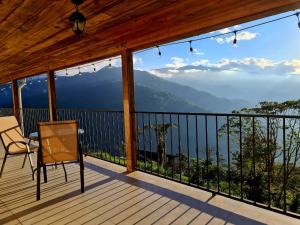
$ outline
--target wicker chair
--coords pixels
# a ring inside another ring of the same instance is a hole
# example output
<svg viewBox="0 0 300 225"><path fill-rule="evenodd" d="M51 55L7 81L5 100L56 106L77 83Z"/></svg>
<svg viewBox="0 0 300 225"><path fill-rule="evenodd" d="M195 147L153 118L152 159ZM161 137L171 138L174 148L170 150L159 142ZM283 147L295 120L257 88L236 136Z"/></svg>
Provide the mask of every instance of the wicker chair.
<svg viewBox="0 0 300 225"><path fill-rule="evenodd" d="M80 167L80 172L81 192L84 193L84 169L82 153L79 143L78 136L78 125L77 121L60 121L58 122L44 122L38 124L39 142L39 146L37 162L37 200L41 199L40 198L40 181L41 167L43 167L44 177L44 181L47 182L47 176L46 167L55 164L62 164L65 174L65 178L67 182L67 175L66 170L64 165L70 163L79 163Z"/></svg>
<svg viewBox="0 0 300 225"><path fill-rule="evenodd" d="M28 155L28 157L32 172L32 177L34 180L34 171L31 156L30 154L36 152L38 148L39 147L33 146L29 146L26 142L21 130L20 126L15 116L8 116L4 117L0 117L0 138L3 144L4 150L5 148L5 153L3 161L0 172L0 178L1 178L8 155L9 156L13 156L18 155L25 154L24 162L23 163L22 168L24 167L25 161Z"/></svg>

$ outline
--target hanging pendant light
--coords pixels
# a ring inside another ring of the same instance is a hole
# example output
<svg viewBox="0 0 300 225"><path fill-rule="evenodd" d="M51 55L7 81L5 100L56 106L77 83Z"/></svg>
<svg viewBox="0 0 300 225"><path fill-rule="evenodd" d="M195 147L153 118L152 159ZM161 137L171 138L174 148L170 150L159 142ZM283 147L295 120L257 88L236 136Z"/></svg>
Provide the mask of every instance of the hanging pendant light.
<svg viewBox="0 0 300 225"><path fill-rule="evenodd" d="M71 0L71 2L75 5L76 11L71 14L69 18L69 21L72 29L76 36L79 37L84 31L86 22L86 18L83 14L79 12L78 7L79 5L83 3L83 0Z"/></svg>

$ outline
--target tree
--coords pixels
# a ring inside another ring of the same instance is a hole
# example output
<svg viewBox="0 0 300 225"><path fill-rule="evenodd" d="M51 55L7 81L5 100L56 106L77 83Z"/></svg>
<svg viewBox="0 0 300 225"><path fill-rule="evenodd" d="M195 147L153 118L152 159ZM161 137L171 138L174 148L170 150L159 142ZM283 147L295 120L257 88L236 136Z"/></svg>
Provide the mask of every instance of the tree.
<svg viewBox="0 0 300 225"><path fill-rule="evenodd" d="M281 103L277 102L260 102L259 105L253 108L245 108L238 111L234 111L235 114L245 114L266 115L268 116L240 116L231 116L228 123L230 127L230 133L233 137L234 142L238 145L241 143L242 151L238 151L233 155L237 170L242 167L245 178L245 191L248 198L255 201L264 202L267 200L267 189L265 184L270 176L271 187L271 191L274 196L273 204L277 207L282 207L283 195L285 188L292 196L296 196L296 193L300 191L299 177L294 173L299 165L300 153L300 118L287 116L294 115L300 115L300 99L293 101L286 101ZM227 124L224 124L220 130L221 136L227 132ZM285 175L286 185L284 185L283 178ZM240 138L240 127L242 131L242 138ZM284 115L288 117L283 119L283 117L277 115ZM284 155L286 159L284 164L283 160ZM294 210L296 204L294 202Z"/></svg>
<svg viewBox="0 0 300 225"><path fill-rule="evenodd" d="M156 149L157 147L158 160L158 164L161 166L165 165L166 153L166 142L168 134L168 130L173 127L177 128L177 124L173 123L168 123L164 124L157 124L145 125L140 129L140 133L144 130L150 129L154 130L157 138L157 144Z"/></svg>

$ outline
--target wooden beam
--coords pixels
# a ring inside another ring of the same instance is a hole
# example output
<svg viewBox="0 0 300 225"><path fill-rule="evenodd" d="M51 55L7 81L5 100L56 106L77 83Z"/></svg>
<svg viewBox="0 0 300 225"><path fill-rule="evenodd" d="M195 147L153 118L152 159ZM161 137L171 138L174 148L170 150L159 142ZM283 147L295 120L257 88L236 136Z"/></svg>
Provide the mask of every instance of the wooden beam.
<svg viewBox="0 0 300 225"><path fill-rule="evenodd" d="M19 100L20 101L18 93L18 82L17 80L13 80L12 83L12 90L13 106L13 111L14 115L16 118L19 123L20 121L20 104Z"/></svg>
<svg viewBox="0 0 300 225"><path fill-rule="evenodd" d="M57 119L56 95L55 79L55 75L53 70L49 70L51 71L48 71L48 95L49 107L49 111L50 121L56 121Z"/></svg>
<svg viewBox="0 0 300 225"><path fill-rule="evenodd" d="M134 89L134 78L133 63L133 59L132 52L127 50L123 50L121 54L122 58L122 70L123 92L123 97L124 117L125 139L126 154L127 164L127 171L132 173L135 169L136 163L136 153L137 155L136 147L137 149L136 140L136 126L135 113L134 115L135 110Z"/></svg>

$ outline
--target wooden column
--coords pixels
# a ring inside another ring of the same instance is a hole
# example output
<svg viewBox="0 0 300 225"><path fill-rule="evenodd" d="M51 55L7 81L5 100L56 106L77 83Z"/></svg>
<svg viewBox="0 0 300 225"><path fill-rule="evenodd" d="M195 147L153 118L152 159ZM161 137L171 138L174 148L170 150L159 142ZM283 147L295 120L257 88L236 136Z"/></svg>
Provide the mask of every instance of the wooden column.
<svg viewBox="0 0 300 225"><path fill-rule="evenodd" d="M20 108L20 104L19 100L20 101L18 93L18 82L17 80L13 80L12 83L12 90L13 106L13 111L14 115L18 121L19 123L20 121L20 111L19 113Z"/></svg>
<svg viewBox="0 0 300 225"><path fill-rule="evenodd" d="M48 70L48 91L49 111L50 121L56 121L57 119L56 102L56 93L55 80L55 76L54 71L50 70L49 72Z"/></svg>
<svg viewBox="0 0 300 225"><path fill-rule="evenodd" d="M123 50L121 54L122 56L122 70L123 92L123 97L124 117L125 139L126 154L127 164L127 172L131 172L135 170L136 160L136 153L137 155L136 147L137 149L136 140L136 126L135 113L134 115L135 110L134 89L134 82L133 61L132 52L127 50Z"/></svg>

